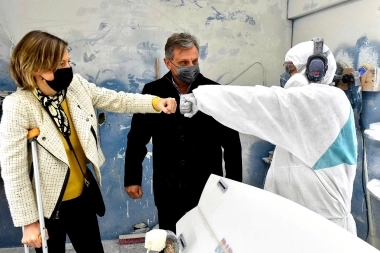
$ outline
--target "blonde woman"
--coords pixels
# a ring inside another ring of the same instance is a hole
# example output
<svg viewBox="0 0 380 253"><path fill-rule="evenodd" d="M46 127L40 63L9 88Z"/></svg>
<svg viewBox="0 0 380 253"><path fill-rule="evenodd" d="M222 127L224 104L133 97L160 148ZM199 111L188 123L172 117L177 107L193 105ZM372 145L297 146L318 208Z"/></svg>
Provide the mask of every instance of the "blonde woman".
<svg viewBox="0 0 380 253"><path fill-rule="evenodd" d="M33 167L28 159L27 134L29 129L38 128L40 133L37 139L41 180L41 187L46 228L49 234L48 247L50 252L64 253L67 234L76 252L104 252L101 241L97 217L82 191L84 187L84 176L87 172L86 164L91 163L98 181L101 182L100 168L105 159L100 146L97 126L96 109L100 109L120 113L165 113L170 114L176 112L176 103L174 98L162 99L156 96L119 92L99 87L88 81L78 74L74 74L70 65L70 56L67 49L68 43L50 33L35 30L26 34L16 46L12 54L10 65L10 73L16 84L20 89L4 99L2 120L0 126L0 152L1 174L14 225L24 227L22 243L36 248L36 252L41 252L40 231L35 191L30 177ZM84 238L92 238L90 243Z"/></svg>

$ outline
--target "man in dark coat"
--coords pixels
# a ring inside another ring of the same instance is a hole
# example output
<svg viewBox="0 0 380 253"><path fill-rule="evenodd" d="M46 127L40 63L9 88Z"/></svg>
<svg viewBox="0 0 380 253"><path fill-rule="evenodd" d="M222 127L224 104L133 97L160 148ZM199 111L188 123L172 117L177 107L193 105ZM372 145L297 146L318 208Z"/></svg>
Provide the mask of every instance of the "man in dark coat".
<svg viewBox="0 0 380 253"><path fill-rule="evenodd" d="M158 212L159 228L175 232L176 222L187 212L196 206L210 174L224 175L228 178L242 182L242 166L241 145L238 132L224 126L206 114L199 112L192 118L183 117L178 108L175 114L167 115L162 113L157 115L149 114L133 114L130 131L128 136L125 160L125 173L124 182L125 190L130 197L134 199L141 198L143 194L141 186L142 182L142 164L147 153L147 145L152 138L153 166L153 179L154 199ZM199 86L207 84L220 85L200 74L198 59L199 46L196 37L186 33L176 33L169 37L165 46L165 56L164 61L169 71L165 76L144 86L142 93L155 95L161 97L171 97L175 98L179 107L180 95L190 93Z"/></svg>

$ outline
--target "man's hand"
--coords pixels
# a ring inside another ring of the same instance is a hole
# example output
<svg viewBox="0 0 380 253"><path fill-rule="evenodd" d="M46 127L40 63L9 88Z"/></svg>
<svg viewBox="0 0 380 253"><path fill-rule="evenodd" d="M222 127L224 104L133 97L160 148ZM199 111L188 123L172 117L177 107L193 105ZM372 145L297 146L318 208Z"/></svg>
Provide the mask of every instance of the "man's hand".
<svg viewBox="0 0 380 253"><path fill-rule="evenodd" d="M157 104L158 108L163 112L167 114L175 113L177 105L176 100L173 98L162 98Z"/></svg>
<svg viewBox="0 0 380 253"><path fill-rule="evenodd" d="M133 199L138 199L142 198L143 193L142 188L140 185L133 185L125 187L125 191L129 196L130 197Z"/></svg>
<svg viewBox="0 0 380 253"><path fill-rule="evenodd" d="M42 241L40 229L40 224L37 222L35 222L28 225L24 226L23 235L21 242L29 247L40 248L42 247ZM47 235L47 231L46 229L46 233ZM47 237L48 239L48 234Z"/></svg>
<svg viewBox="0 0 380 253"><path fill-rule="evenodd" d="M180 110L181 114L184 114L184 116L190 118L196 114L198 110L198 109L195 97L193 93L191 93L187 94L181 95L180 100Z"/></svg>

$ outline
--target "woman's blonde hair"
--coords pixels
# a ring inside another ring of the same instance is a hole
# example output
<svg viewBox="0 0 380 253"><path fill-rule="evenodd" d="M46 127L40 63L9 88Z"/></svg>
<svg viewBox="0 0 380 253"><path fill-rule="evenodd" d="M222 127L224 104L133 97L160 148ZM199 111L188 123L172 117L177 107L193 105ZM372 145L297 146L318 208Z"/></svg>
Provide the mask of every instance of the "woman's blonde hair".
<svg viewBox="0 0 380 253"><path fill-rule="evenodd" d="M13 50L10 62L9 71L17 86L27 90L31 90L35 88L37 84L34 75L36 72L45 71L50 71L54 72L59 67L68 44L67 42L53 35L43 31L35 30L26 34L20 41Z"/></svg>

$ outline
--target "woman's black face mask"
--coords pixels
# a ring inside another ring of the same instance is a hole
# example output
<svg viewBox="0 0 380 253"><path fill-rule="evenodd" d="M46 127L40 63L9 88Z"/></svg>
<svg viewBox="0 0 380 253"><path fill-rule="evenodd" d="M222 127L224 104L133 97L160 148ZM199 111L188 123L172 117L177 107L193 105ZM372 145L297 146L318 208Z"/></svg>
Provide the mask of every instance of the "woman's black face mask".
<svg viewBox="0 0 380 253"><path fill-rule="evenodd" d="M45 80L48 85L54 90L57 92L58 92L67 88L68 88L73 78L73 72L71 67L67 68L65 68L57 69L54 73L54 79L52 80L47 80L41 76L40 77L44 80Z"/></svg>

